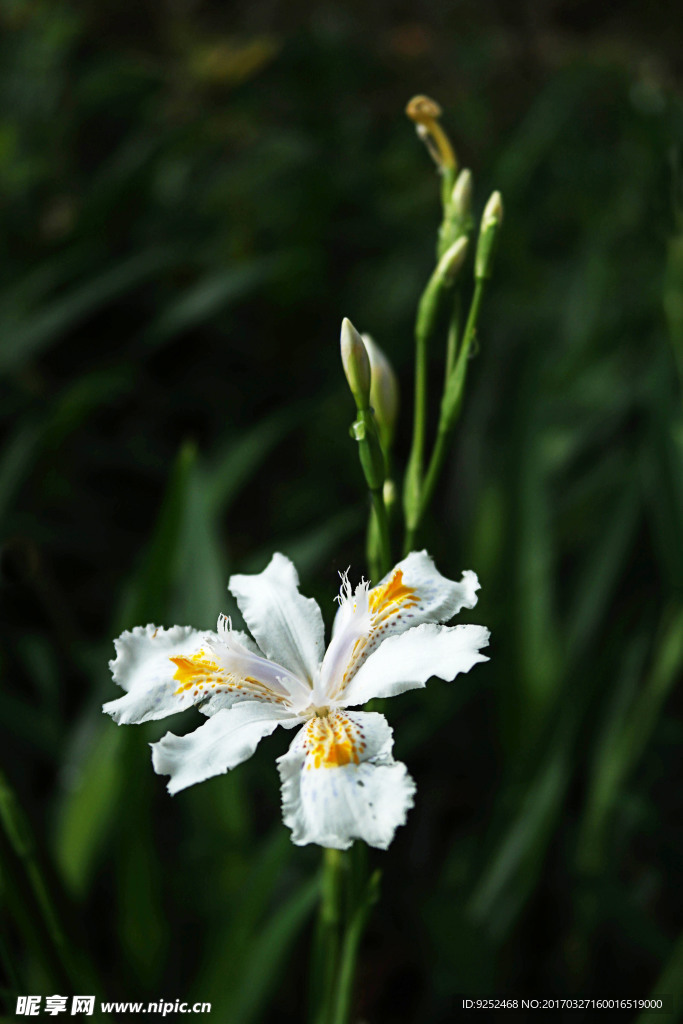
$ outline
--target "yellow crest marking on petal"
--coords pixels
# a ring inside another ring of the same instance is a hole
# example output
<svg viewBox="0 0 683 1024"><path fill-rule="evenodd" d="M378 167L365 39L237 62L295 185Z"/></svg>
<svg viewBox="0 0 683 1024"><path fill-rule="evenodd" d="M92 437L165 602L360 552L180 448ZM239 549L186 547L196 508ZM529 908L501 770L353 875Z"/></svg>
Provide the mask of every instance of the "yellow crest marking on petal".
<svg viewBox="0 0 683 1024"><path fill-rule="evenodd" d="M305 728L304 749L307 753L306 764L307 769L331 768L343 766L352 763L359 764L359 752L366 746L362 741L362 734L356 725L340 712L329 715L317 716L311 719Z"/></svg>
<svg viewBox="0 0 683 1024"><path fill-rule="evenodd" d="M368 597L370 610L377 619L383 618L392 613L401 607L407 608L416 606L419 602L416 589L405 585L403 581L403 573L401 569L395 569L387 583L373 588L369 593Z"/></svg>
<svg viewBox="0 0 683 1024"><path fill-rule="evenodd" d="M196 698L207 687L218 692L235 691L249 697L282 704L286 698L258 680L249 676L242 678L235 675L208 658L205 652L202 650L191 656L174 656L169 659L177 666L173 678L180 684L174 695L182 696L192 689Z"/></svg>
<svg viewBox="0 0 683 1024"><path fill-rule="evenodd" d="M417 589L406 585L403 579L403 571L397 568L392 573L388 581L371 589L368 594L368 606L371 616L371 623L367 634L357 638L355 642L343 674L331 694L335 698L342 692L355 673L370 644L374 643L378 637L389 629L394 619L400 619L405 611L418 606L420 602L420 596Z"/></svg>
<svg viewBox="0 0 683 1024"><path fill-rule="evenodd" d="M174 695L181 694L195 686L201 686L211 678L219 674L219 668L216 663L207 659L203 650L190 657L180 656L173 656L169 659L176 665L176 671L173 678L180 684Z"/></svg>

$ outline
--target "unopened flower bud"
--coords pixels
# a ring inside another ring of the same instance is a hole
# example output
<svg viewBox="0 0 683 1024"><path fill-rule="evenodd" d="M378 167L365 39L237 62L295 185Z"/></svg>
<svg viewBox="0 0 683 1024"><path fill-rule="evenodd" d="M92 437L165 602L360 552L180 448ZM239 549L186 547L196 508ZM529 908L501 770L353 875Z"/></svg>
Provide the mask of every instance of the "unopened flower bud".
<svg viewBox="0 0 683 1024"><path fill-rule="evenodd" d="M363 339L348 318L344 318L342 322L340 341L342 363L349 386L359 410L368 409L370 402L371 374L370 360Z"/></svg>
<svg viewBox="0 0 683 1024"><path fill-rule="evenodd" d="M368 354L371 368L371 379L370 402L373 409L383 445L386 450L390 447L398 414L399 400L398 381L390 362L382 350L369 335L363 334L362 338Z"/></svg>
<svg viewBox="0 0 683 1024"><path fill-rule="evenodd" d="M502 224L503 216L503 206L501 193L495 190L490 197L487 203L482 216L482 230L495 221L498 225Z"/></svg>
<svg viewBox="0 0 683 1024"><path fill-rule="evenodd" d="M389 514L395 505L397 500L397 490L396 485L393 479L389 478L385 480L383 487L383 497L385 505Z"/></svg>
<svg viewBox="0 0 683 1024"><path fill-rule="evenodd" d="M503 218L503 207L501 193L496 190L488 200L482 217L475 259L475 277L481 279L490 278L492 273L493 259L498 235Z"/></svg>
<svg viewBox="0 0 683 1024"><path fill-rule="evenodd" d="M438 255L444 254L454 242L463 236L469 236L473 226L473 221L471 212L473 185L471 172L465 168L458 176L444 203L444 218L439 230Z"/></svg>
<svg viewBox="0 0 683 1024"><path fill-rule="evenodd" d="M470 217L472 204L473 184L472 172L468 169L463 169L458 176L452 192L451 201L454 216L463 223Z"/></svg>
<svg viewBox="0 0 683 1024"><path fill-rule="evenodd" d="M468 246L468 236L462 236L448 247L436 266L419 302L416 324L416 337L424 343L424 339L429 338L435 326L441 301L447 289L451 287L465 260Z"/></svg>
<svg viewBox="0 0 683 1024"><path fill-rule="evenodd" d="M448 249L441 258L437 267L437 275L447 284L452 284L455 279L462 268L466 258L469 242L467 236L460 236Z"/></svg>

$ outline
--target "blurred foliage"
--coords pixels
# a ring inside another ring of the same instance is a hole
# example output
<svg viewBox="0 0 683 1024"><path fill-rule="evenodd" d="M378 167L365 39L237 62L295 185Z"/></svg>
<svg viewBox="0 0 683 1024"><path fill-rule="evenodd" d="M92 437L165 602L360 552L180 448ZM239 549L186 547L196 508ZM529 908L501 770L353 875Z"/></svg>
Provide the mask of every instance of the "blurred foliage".
<svg viewBox="0 0 683 1024"><path fill-rule="evenodd" d="M2 628L0 707L0 970L8 1011L17 992L99 991L114 999L195 998L211 1001L220 1021L299 1019L317 890L318 850L293 848L281 823L275 759L289 739L274 736L239 770L170 799L150 767L147 745L168 723L117 731L99 708L114 693L107 669L112 635L140 621L211 626L220 610L236 614L224 587L231 571L260 570L274 549L291 553L330 623L337 569L363 570L364 490L347 426L354 416L338 363L337 332L343 314L378 338L410 393L412 318L432 257L438 210L437 180L401 109L415 91L438 96L464 164L474 169L479 209L494 186L505 196L505 227L453 458L424 540L447 575L472 566L484 584L473 619L492 628L491 662L470 676L391 703L397 750L418 781L418 802L388 854L370 858L383 872L382 896L363 947L357 995L357 1019L446 1022L457 993L645 995L654 990L682 994L683 797L677 784L683 726L679 681L683 662L683 197L681 182L680 41L663 7L534 2L514 8L465 2L398 20L385 3L371 7L190 4L9 0L0 10L0 289ZM407 411L398 429L404 452L411 424Z"/></svg>

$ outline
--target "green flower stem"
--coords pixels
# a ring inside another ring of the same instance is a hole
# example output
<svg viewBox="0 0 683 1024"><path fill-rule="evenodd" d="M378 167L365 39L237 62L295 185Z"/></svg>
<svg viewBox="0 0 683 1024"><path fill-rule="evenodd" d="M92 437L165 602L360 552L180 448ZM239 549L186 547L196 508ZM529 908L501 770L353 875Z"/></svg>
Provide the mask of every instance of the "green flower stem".
<svg viewBox="0 0 683 1024"><path fill-rule="evenodd" d="M434 326L436 306L430 283L420 305L422 315L418 317L416 328L415 388L414 395L414 419L413 438L406 479L414 493L414 500L418 498L422 474L425 442L427 407L428 340ZM429 299L429 307L424 300Z"/></svg>
<svg viewBox="0 0 683 1024"><path fill-rule="evenodd" d="M311 1020L316 1024L349 1024L359 947L371 911L378 898L380 873L376 871L368 880L367 873L367 850L363 843L355 843L350 851L324 850L321 904L314 965L319 986L313 1002Z"/></svg>
<svg viewBox="0 0 683 1024"><path fill-rule="evenodd" d="M383 494L383 488L386 476L386 466L387 460L380 441L378 428L371 408L357 408L358 417L351 427L351 434L357 442L359 457L372 501L372 517L368 529L368 557L371 572L380 571L382 576L392 565L389 522Z"/></svg>
<svg viewBox="0 0 683 1024"><path fill-rule="evenodd" d="M475 257L475 287L460 350L456 358L457 334L452 322L447 355L447 374L442 400L437 436L427 472L420 490L416 513L412 518L406 516L407 531L405 545L406 553L413 548L418 527L431 501L448 452L451 437L461 409L469 357L476 333L486 282L492 276L493 260L503 216L502 200L499 192L494 192L487 203L482 217Z"/></svg>
<svg viewBox="0 0 683 1024"><path fill-rule="evenodd" d="M349 1024L359 946L372 909L379 897L380 872L376 870L371 877L358 899L350 917L349 923L345 933L341 953L337 993L335 1001L335 1013L329 1024Z"/></svg>
<svg viewBox="0 0 683 1024"><path fill-rule="evenodd" d="M459 334L460 334L461 302L462 303L459 289L455 296L453 310L449 326L447 342L447 346L445 370L445 380L448 380L454 367L457 355Z"/></svg>
<svg viewBox="0 0 683 1024"><path fill-rule="evenodd" d="M370 580L374 583L381 578L381 562L380 551L379 528L376 515L373 507L371 507L368 519L366 533L366 558Z"/></svg>
<svg viewBox="0 0 683 1024"><path fill-rule="evenodd" d="M486 279L482 277L477 279L460 350L453 368L447 379L441 405L441 414L435 443L428 469L421 487L417 513L412 521L407 521L407 528L403 553L408 554L414 547L418 528L432 498L450 447L451 437L461 409L468 362L472 345L474 341L486 283Z"/></svg>
<svg viewBox="0 0 683 1024"><path fill-rule="evenodd" d="M454 165L453 167L444 167L442 171L441 184L441 199L444 212L444 225L449 215L451 204L451 197L457 174L457 169ZM448 239L442 239L439 246L439 256L442 256L449 244Z"/></svg>
<svg viewBox="0 0 683 1024"><path fill-rule="evenodd" d="M406 522L409 527L416 525L422 484L427 413L428 359L428 346L429 340L435 329L439 305L439 300L444 281L437 267L426 287L419 304L415 332L416 343L414 409L414 420L412 444L404 484L404 505Z"/></svg>
<svg viewBox="0 0 683 1024"><path fill-rule="evenodd" d="M345 876L348 872L347 856L343 851L327 848L323 855L323 865L321 899L318 933L314 951L316 959L314 974L319 982L319 989L314 999L312 1018L314 1024L330 1024L334 1019L337 983L344 913L344 902Z"/></svg>
<svg viewBox="0 0 683 1024"><path fill-rule="evenodd" d="M392 561L389 526L389 521L382 488L371 490L373 509L373 518L376 528L376 537L378 546L375 566L369 565L371 575L374 568L377 575L370 577L376 581L386 575L392 567Z"/></svg>

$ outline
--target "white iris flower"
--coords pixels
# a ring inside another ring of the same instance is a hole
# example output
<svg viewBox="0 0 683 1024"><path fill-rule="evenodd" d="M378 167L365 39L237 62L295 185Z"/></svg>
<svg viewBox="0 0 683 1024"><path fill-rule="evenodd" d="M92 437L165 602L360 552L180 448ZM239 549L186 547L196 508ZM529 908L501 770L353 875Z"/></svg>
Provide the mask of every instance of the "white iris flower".
<svg viewBox="0 0 683 1024"><path fill-rule="evenodd" d="M479 652L488 643L489 631L480 625L444 626L459 610L476 605L477 575L467 570L459 583L440 576L427 552L412 552L372 589L364 581L353 591L344 573L331 643L325 652L323 619L317 602L299 594L297 572L289 559L277 553L261 574L232 576L229 587L255 640L232 629L229 620L221 616L215 634L177 625L168 630L150 625L125 632L115 641L116 657L110 664L114 678L127 693L103 706L119 725L162 718L195 704L209 719L192 733L181 737L169 732L151 748L155 772L171 776L168 789L171 794L235 767L253 754L260 740L280 726L300 729L286 753L278 758L284 819L295 843L347 849L356 838L385 850L413 803L415 785L404 765L392 757L392 731L382 713L346 710L377 698L384 698L423 686L432 675L448 681L488 658Z"/></svg>

